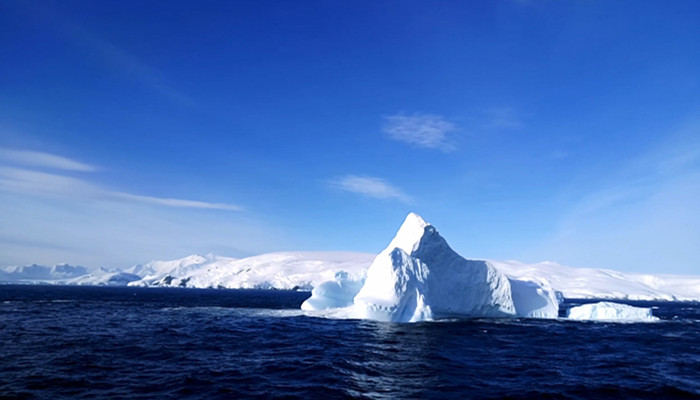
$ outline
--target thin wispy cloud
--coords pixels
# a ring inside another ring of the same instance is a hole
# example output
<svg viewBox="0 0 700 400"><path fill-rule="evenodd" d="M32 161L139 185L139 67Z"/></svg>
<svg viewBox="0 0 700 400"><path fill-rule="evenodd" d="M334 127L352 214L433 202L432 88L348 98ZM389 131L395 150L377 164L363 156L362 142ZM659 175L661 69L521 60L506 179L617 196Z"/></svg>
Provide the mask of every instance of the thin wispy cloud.
<svg viewBox="0 0 700 400"><path fill-rule="evenodd" d="M456 130L456 125L449 121L443 116L432 114L418 114L408 115L399 114L391 116L385 117L383 128L383 132L392 139L413 145L417 147L437 149L444 151L451 151L456 148L449 138L449 134Z"/></svg>
<svg viewBox="0 0 700 400"><path fill-rule="evenodd" d="M190 106L194 104L190 97L174 87L159 70L143 62L137 57L109 42L100 38L84 29L76 25L71 25L68 30L72 36L88 45L98 57L102 58L103 62L117 72L130 75L142 84L163 96L181 105Z"/></svg>
<svg viewBox="0 0 700 400"><path fill-rule="evenodd" d="M561 217L557 231L543 246L542 252L560 261L575 260L584 265L626 269L638 269L637 265L663 264L673 262L677 266L691 268L695 264L699 253L695 245L700 239L700 207L697 200L700 196L700 141L688 136L658 144L654 149L633 159L622 162L618 169L613 170L585 192L572 195L580 200L570 203L567 210Z"/></svg>
<svg viewBox="0 0 700 400"><path fill-rule="evenodd" d="M406 194L400 189L394 186L385 180L377 177L350 175L345 176L331 181L331 186L349 192L371 198L387 200L397 200L406 203L412 203L412 198Z"/></svg>
<svg viewBox="0 0 700 400"><path fill-rule="evenodd" d="M137 195L120 192L104 192L107 194L115 197L144 203L169 207L192 208L221 210L236 211L242 211L242 208L236 205L221 203L215 203L191 200L167 198Z"/></svg>
<svg viewBox="0 0 700 400"><path fill-rule="evenodd" d="M175 87L173 83L167 79L161 71L145 62L139 57L114 43L99 36L93 32L74 22L62 14L61 10L46 4L36 4L26 7L36 14L41 20L51 22L50 26L56 26L58 32L62 34L75 43L86 49L88 54L109 68L117 73L127 75L144 86L172 101L187 106L195 105L190 97Z"/></svg>
<svg viewBox="0 0 700 400"><path fill-rule="evenodd" d="M90 172L97 170L93 166L86 164L64 157L52 154L37 151L19 150L4 148L0 148L0 161L15 163L35 167L41 167L48 168L71 171Z"/></svg>
<svg viewBox="0 0 700 400"><path fill-rule="evenodd" d="M511 107L495 107L482 110L482 120L481 127L487 129L517 129L522 128L524 124L519 114Z"/></svg>
<svg viewBox="0 0 700 400"><path fill-rule="evenodd" d="M57 174L12 167L0 167L0 190L43 196L96 197L101 191L98 187L78 178L65 176Z"/></svg>
<svg viewBox="0 0 700 400"><path fill-rule="evenodd" d="M106 188L87 180L60 174L55 170L84 171L91 171L95 169L82 163L63 157L50 154L30 151L14 151L13 155L19 155L23 157L0 157L5 165L0 165L0 190L45 197L58 197L91 200L105 200L123 202L133 202L158 206L169 207L232 211L242 211L242 207L232 204L207 202L196 200L156 197L130 193ZM28 164L39 167L54 168L51 172L28 169L23 166L11 165L14 164ZM40 156L31 160L43 160L40 162L28 163L25 155L39 154Z"/></svg>

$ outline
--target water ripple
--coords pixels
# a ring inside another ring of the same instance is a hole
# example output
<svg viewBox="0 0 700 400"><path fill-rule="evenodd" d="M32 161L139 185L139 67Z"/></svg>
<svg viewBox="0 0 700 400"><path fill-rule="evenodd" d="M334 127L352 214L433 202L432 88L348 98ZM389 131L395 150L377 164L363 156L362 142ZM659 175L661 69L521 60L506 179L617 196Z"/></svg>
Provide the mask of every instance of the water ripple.
<svg viewBox="0 0 700 400"><path fill-rule="evenodd" d="M123 399L302 398L350 398L373 399L421 398L700 398L700 334L697 305L661 303L656 311L666 320L659 324L589 324L558 320L454 320L435 323L402 324L309 317L298 308L307 295L292 292L155 290L62 288L51 293L51 288L17 291L0 293L0 398L119 398Z"/></svg>

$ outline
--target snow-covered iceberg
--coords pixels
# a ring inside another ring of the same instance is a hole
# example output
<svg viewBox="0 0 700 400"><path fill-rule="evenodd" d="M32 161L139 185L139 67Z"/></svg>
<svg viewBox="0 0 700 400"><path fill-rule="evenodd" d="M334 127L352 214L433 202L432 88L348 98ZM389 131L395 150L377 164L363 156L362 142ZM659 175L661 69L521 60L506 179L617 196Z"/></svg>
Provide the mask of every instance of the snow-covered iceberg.
<svg viewBox="0 0 700 400"><path fill-rule="evenodd" d="M623 322L640 322L659 321L658 317L653 316L651 308L636 307L624 304L609 302L600 302L596 303L586 304L569 309L567 319L577 320L594 321Z"/></svg>
<svg viewBox="0 0 700 400"><path fill-rule="evenodd" d="M400 322L410 322L455 317L511 317L556 318L558 314L558 304L556 293L552 288L535 281L509 279L486 261L465 259L451 249L434 227L412 212L407 217L389 246L378 255L368 269L366 277L358 292L354 294L352 289L360 286L360 282L353 283L339 279L322 284L301 307L306 310L312 310L349 306L348 315L358 318Z"/></svg>
<svg viewBox="0 0 700 400"><path fill-rule="evenodd" d="M364 275L354 277L344 271L339 271L332 280L324 282L313 288L311 297L302 304L301 308L306 311L319 310L348 307L352 305L354 296L359 292L364 282Z"/></svg>
<svg viewBox="0 0 700 400"><path fill-rule="evenodd" d="M561 293L557 291L544 279L538 279L534 278L528 279L515 279L509 276L509 280L511 287L511 294L516 311L517 317L530 318L545 318L543 319L557 318L559 311L559 304L564 301Z"/></svg>

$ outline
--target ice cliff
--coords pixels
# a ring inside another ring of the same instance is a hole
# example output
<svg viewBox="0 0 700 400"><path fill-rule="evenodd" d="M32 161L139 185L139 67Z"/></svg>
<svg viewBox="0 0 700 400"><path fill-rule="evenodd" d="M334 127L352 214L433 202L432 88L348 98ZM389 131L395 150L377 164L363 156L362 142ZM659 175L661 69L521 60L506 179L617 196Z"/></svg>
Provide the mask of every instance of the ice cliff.
<svg viewBox="0 0 700 400"><path fill-rule="evenodd" d="M489 262L480 260L467 260L452 250L434 227L412 212L407 217L388 247L377 256L368 269L364 282L350 281L341 276L320 285L321 290L314 289L311 298L301 305L304 310L314 310L348 306L349 315L353 317L396 322L410 322L455 317L515 317L556 318L558 314L558 303L555 291L543 282L510 279L492 266ZM358 292L352 290L359 287Z"/></svg>

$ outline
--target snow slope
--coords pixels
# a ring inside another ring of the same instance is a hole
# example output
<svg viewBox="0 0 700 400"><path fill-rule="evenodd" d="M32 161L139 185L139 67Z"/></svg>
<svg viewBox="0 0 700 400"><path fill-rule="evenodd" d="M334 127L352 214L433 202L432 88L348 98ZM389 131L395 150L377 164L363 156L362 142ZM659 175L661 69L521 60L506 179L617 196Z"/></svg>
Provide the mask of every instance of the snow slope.
<svg viewBox="0 0 700 400"><path fill-rule="evenodd" d="M176 286L200 288L289 289L309 290L325 281L331 280L341 271L352 277L362 277L372 258L372 254L342 252L283 252L266 254L240 259L215 256L193 256L171 261L157 261L129 268L128 272L142 275L143 279L129 283L132 286Z"/></svg>
<svg viewBox="0 0 700 400"><path fill-rule="evenodd" d="M61 264L53 266L43 266L34 264L25 266L16 266L0 268L0 280L8 282L10 281L29 282L39 281L62 280L80 277L88 274L87 268L80 266L73 266L66 264Z"/></svg>
<svg viewBox="0 0 700 400"><path fill-rule="evenodd" d="M31 284L49 284L72 285L100 285L121 286L126 285L132 281L141 279L140 276L121 271L101 268L91 271L81 266L73 266L66 264L61 264L53 266L43 266L34 264L26 266L15 266L0 268L0 283Z"/></svg>
<svg viewBox="0 0 700 400"><path fill-rule="evenodd" d="M0 283L110 285L165 286L207 288L262 288L310 290L317 287L314 308L330 308L342 304L352 304L351 294L363 286L365 273L377 254L344 252L285 252L264 254L240 259L210 255L194 255L172 261L155 261L134 266L123 271L102 268L94 269L64 264L52 266L33 265L0 267ZM557 292L567 298L642 300L675 300L700 301L700 276L659 275L626 273L607 269L574 268L551 262L528 264L516 261L468 260L474 264L485 264L484 270L493 269L507 277L518 315L541 316L549 312L547 299ZM409 234L392 245L407 254L385 252L384 263L401 262L402 256L408 264L413 249ZM402 271L417 278L423 273L419 264L412 266L406 264ZM331 295L332 290L341 291ZM325 300L319 295L324 292ZM324 282L331 282L320 286Z"/></svg>
<svg viewBox="0 0 700 400"><path fill-rule="evenodd" d="M628 305L610 302L597 302L599 303L586 304L571 308L568 312L567 319L578 320L616 322L642 322L659 321L658 317L653 316L651 308L636 307Z"/></svg>
<svg viewBox="0 0 700 400"><path fill-rule="evenodd" d="M561 265L553 262L544 262L533 264L527 264L515 261L490 261L496 268L511 278L520 279L545 279L566 298L593 299L661 300L674 300L689 301L700 300L700 276L664 275L659 275L624 273L607 269L575 268Z"/></svg>
<svg viewBox="0 0 700 400"><path fill-rule="evenodd" d="M346 286L353 280L360 279L376 255L364 253L340 252L288 252L266 254L240 259L209 255L203 256L196 255L170 261L156 261L132 267L122 271L99 268L92 269L64 264L53 266L32 265L0 267L0 283L42 284L121 285L129 284L141 286L179 286L184 281L186 287L266 288L289 289L296 287L307 291L323 282L333 280L337 272L345 271L348 275L344 278ZM547 284L567 298L639 300L667 300L700 301L700 276L634 274L605 269L575 268L551 262L530 264L514 261L497 261L486 261L509 278L513 287L513 280L533 281L542 287Z"/></svg>

